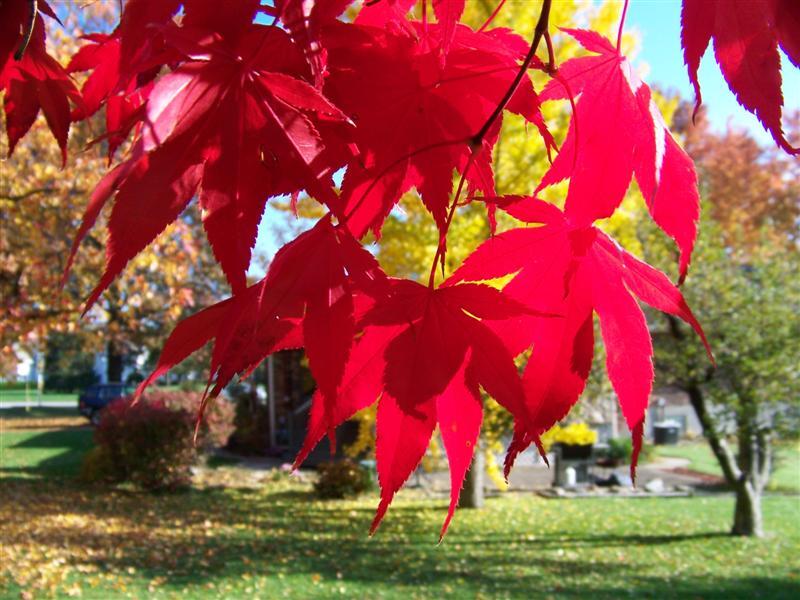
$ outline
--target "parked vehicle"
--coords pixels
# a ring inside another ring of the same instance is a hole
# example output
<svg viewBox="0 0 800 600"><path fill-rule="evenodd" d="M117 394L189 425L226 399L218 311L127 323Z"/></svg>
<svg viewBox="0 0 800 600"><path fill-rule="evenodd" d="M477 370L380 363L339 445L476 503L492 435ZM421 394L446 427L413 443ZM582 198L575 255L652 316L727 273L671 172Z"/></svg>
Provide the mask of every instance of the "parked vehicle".
<svg viewBox="0 0 800 600"><path fill-rule="evenodd" d="M95 384L91 385L79 396L78 403L78 408L79 412L90 420L95 425L99 423L102 409L116 399L130 395L133 389L123 383L109 383L107 384Z"/></svg>

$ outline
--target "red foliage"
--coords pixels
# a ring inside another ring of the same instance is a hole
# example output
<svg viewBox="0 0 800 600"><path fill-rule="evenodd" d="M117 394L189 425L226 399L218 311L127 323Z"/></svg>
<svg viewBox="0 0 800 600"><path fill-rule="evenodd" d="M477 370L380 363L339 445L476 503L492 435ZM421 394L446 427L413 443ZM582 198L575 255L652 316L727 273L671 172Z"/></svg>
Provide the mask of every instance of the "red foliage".
<svg viewBox="0 0 800 600"><path fill-rule="evenodd" d="M80 105L81 97L63 67L46 51L44 22L40 13L56 17L46 2L40 1L36 13L36 3L19 0L12 0L0 3L0 91L5 91L4 106L9 153L13 152L15 145L31 128L41 108L52 133L61 148L62 160L66 163L67 153L67 140L70 121L70 100Z"/></svg>
<svg viewBox="0 0 800 600"><path fill-rule="evenodd" d="M31 1L0 2L0 86L5 92L6 121L11 150L42 109L63 151L70 118L80 120L105 107L110 156L130 137L130 151L96 188L75 241L75 249L111 199L106 270L86 304L88 308L121 270L197 197L207 237L232 287L232 297L183 321L171 334L155 371L137 392L200 347L213 340L210 380L212 398L236 375L247 376L270 352L304 346L317 383L308 433L298 465L319 440L360 409L378 401L377 462L382 492L374 531L395 494L419 462L438 424L451 466L452 501L442 533L449 522L482 425L481 387L515 416L515 433L506 464L569 411L581 394L592 363L594 314L598 315L607 352L607 370L638 449L653 376L652 343L638 300L685 320L704 335L677 287L663 274L630 255L593 225L616 210L634 176L654 220L679 246L681 279L687 272L696 235L698 196L694 166L669 132L643 83L614 43L591 31L567 30L590 54L561 65L545 64L534 55L541 42L549 43L549 0L545 0L531 47L510 31L485 26L476 32L459 22L465 0L433 0L431 17L409 18L415 0L374 0L361 5L353 20L342 16L355 0L277 0L271 7L251 0L221 5L215 0L128 0L118 27L109 35L89 35L67 70L89 72L80 97L66 72L46 52L41 15L29 20ZM691 79L711 37L719 64L742 105L755 113L783 147L793 152L781 135L777 44L798 64L797 4L789 0L736 1L684 0L683 39ZM548 152L556 148L539 111L539 102L570 98L576 104L566 142L541 182L531 182L532 197L497 198L494 193L492 152L504 110L520 114L536 127ZM441 232L428 284L387 278L360 240L370 228L377 234L402 193L416 187ZM244 276L267 199L305 191L328 210L315 227L280 249L263 281L248 287ZM527 225L490 238L438 289L432 277L446 250L446 234L460 204L482 194L492 214L499 207ZM536 198L539 189L569 178L564 212ZM537 97L527 69L541 69L554 77ZM521 378L513 361L525 349L532 352ZM502 292L479 282L511 275ZM332 174L344 168L342 191L335 191ZM39 11L53 15L40 0Z"/></svg>
<svg viewBox="0 0 800 600"><path fill-rule="evenodd" d="M727 83L741 105L756 116L778 145L791 154L800 154L800 148L793 148L783 134L781 119L783 101L779 49L783 50L794 65L800 68L800 3L794 0L684 0L682 11L682 43L689 76L695 89L698 108L701 102L698 67L709 43L713 38L715 58Z"/></svg>

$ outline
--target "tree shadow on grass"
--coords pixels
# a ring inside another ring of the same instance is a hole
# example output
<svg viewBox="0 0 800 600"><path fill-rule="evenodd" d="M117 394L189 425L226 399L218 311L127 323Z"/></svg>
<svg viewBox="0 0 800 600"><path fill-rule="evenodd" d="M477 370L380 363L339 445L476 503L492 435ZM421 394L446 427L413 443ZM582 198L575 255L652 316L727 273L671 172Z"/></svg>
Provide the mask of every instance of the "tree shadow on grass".
<svg viewBox="0 0 800 600"><path fill-rule="evenodd" d="M575 535L557 531L527 539L509 525L480 527L480 512L462 516L473 525L453 530L443 545L436 546L437 527L443 515L441 503L405 501L392 508L390 519L373 539L366 536L372 512L353 502L318 502L304 490L194 490L184 494L153 496L145 493L95 492L71 484L11 479L8 488L15 498L27 499L26 515L9 515L22 521L2 535L6 544L35 542L45 553L66 552L66 564L76 568L90 560L94 567L109 573L137 572L137 578L164 578L166 589L199 588L206 582L241 581L246 576L265 574L274 577L314 576L320 581L319 593L344 581L378 593L399 594L398 590L411 589L418 596L437 597L447 585L459 597L473 597L479 593L507 597L530 597L538 594L565 597L614 597L632 592L645 597L684 596L708 598L751 597L796 597L797 585L794 581L764 576L682 576L669 579L652 573L657 557L631 565L619 560L618 554L651 552L642 546L686 545L724 536L719 531L692 531L673 535L608 533ZM94 523L114 522L114 527L71 527L58 520L64 512ZM483 515L497 520L497 510ZM80 548L81 553L70 554L70 548ZM30 522L37 522L36 528L24 528ZM535 522L530 524L532 533L537 533Z"/></svg>
<svg viewBox="0 0 800 600"><path fill-rule="evenodd" d="M6 451L0 464L0 472L4 477L10 475L22 475L52 478L68 478L77 476L84 456L93 445L93 430L89 428L67 428L38 432L4 432L5 436L9 437L16 433L20 440L5 444ZM23 451L17 457L15 450Z"/></svg>

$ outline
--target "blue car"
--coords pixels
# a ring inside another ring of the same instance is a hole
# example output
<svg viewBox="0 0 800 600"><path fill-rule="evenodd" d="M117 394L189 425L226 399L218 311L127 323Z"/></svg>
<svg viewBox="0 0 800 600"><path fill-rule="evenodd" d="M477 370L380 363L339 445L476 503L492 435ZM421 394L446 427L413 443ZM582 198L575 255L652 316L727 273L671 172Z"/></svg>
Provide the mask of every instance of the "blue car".
<svg viewBox="0 0 800 600"><path fill-rule="evenodd" d="M133 389L121 383L110 383L108 384L94 384L90 386L79 396L78 403L78 411L96 425L99 423L102 409L116 399L130 395Z"/></svg>

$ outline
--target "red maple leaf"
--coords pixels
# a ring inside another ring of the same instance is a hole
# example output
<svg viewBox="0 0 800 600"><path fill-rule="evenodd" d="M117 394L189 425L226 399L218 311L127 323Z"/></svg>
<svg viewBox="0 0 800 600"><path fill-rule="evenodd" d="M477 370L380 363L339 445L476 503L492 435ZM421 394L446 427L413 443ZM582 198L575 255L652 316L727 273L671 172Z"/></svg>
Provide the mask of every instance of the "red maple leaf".
<svg viewBox="0 0 800 600"><path fill-rule="evenodd" d="M327 72L327 52L321 44L321 35L323 28L335 21L354 0L336 0L325 2L316 2L310 3L303 0L276 0L274 8L265 7L266 12L282 22L295 42L302 48L314 76L315 87L322 89Z"/></svg>
<svg viewBox="0 0 800 600"><path fill-rule="evenodd" d="M421 461L438 423L450 465L451 499L448 515L442 529L443 536L456 507L461 486L475 449L482 419L481 387L521 421L526 423L522 387L511 355L496 334L485 323L489 321L507 319L528 312L523 306L486 285L466 284L431 289L409 280L392 280L391 294L377 301L361 322L365 332L355 346L345 370L339 396L333 405L325 405L321 394L315 394L307 437L295 463L297 467L324 435L378 398L376 459L381 490L381 500L371 531L378 527L394 495Z"/></svg>
<svg viewBox="0 0 800 600"><path fill-rule="evenodd" d="M439 226L443 229L453 185L453 170L463 173L472 151L468 142L480 129L510 85L518 69L517 61L526 51L525 41L508 31L497 29L478 34L461 25L455 28L446 62L442 63L440 50L444 42L442 26L405 22L411 28L397 33L362 24L358 18L355 24L338 23L325 31L323 41L328 53L329 76L324 91L356 124L355 140L361 152L360 160L351 162L344 178L342 191L347 208L348 225L359 238L370 227L377 233L387 215L403 193L415 186ZM499 119L486 138L467 176L471 189L493 194L492 149L500 124ZM548 144L552 142L542 120L530 80L526 76L507 108L523 115L538 125Z"/></svg>
<svg viewBox="0 0 800 600"><path fill-rule="evenodd" d="M447 54L449 50L456 32L456 28L464 10L466 0L432 0L433 8L438 22L442 28L442 33L441 50L443 54Z"/></svg>
<svg viewBox="0 0 800 600"><path fill-rule="evenodd" d="M62 165L66 163L67 144L70 122L70 101L80 105L81 97L65 70L47 51L45 45L45 26L40 13L56 18L47 2L40 2L31 27L31 9L38 5L22 0L8 0L0 4L0 91L5 91L4 108L10 156L19 141L32 126L41 110L44 114L49 128L60 147L62 156ZM30 32L30 40L25 40L27 32Z"/></svg>
<svg viewBox="0 0 800 600"><path fill-rule="evenodd" d="M84 37L91 42L83 46L72 58L67 68L68 73L92 71L84 83L81 91L84 103L74 109L71 116L73 122L86 119L105 106L106 133L103 137L108 139L108 157L110 162L119 146L124 142L132 128L141 122L145 115L144 106L153 86L152 82L158 70L152 68L146 78L139 75L128 77L126 81L121 72L121 45L119 37L103 34L92 34Z"/></svg>
<svg viewBox="0 0 800 600"><path fill-rule="evenodd" d="M783 101L781 82L779 46L794 65L800 68L800 2L791 0L684 0L682 10L682 44L689 77L695 89L697 109L702 101L698 73L700 61L712 39L714 43L714 54L723 76L740 105L756 116L778 145L790 154L800 154L800 148L793 148L784 136L781 121Z"/></svg>
<svg viewBox="0 0 800 600"><path fill-rule="evenodd" d="M650 89L636 74L630 62L607 39L592 31L566 29L583 47L596 54L569 60L559 68L559 77L550 81L539 96L541 101L563 99L580 94L567 136L559 154L537 188L537 192L568 177L570 181L565 210L570 220L577 224L590 224L598 219L609 217L620 204L634 175L655 222L675 240L681 250L680 279L685 278L697 232L696 223L699 217L699 196L693 162L672 137L651 95Z"/></svg>
<svg viewBox="0 0 800 600"><path fill-rule="evenodd" d="M479 247L452 276L451 281L483 280L517 273L503 290L509 296L538 310L558 314L562 318L545 318L535 315L521 315L515 321L497 326L496 331L516 353L532 346L532 353L523 376L528 410L532 418L532 428L517 426L507 465L508 470L515 455L567 414L583 390L591 366L593 350L592 312L598 315L607 356L606 368L628 426L634 434L635 447L640 448L643 421L653 382L652 345L644 314L634 297L658 309L683 319L694 328L711 354L704 333L679 291L664 274L635 258L594 226L574 222L552 205L530 197L504 207L514 216L528 223L544 223L544 226L509 230L492 238Z"/></svg>
<svg viewBox="0 0 800 600"><path fill-rule="evenodd" d="M170 27L164 34L167 43L182 54L184 60L169 74L158 80L149 96L142 135L134 146L131 157L108 174L95 191L75 243L75 248L95 220L105 202L115 193L115 202L110 219L106 271L87 302L87 309L133 256L143 249L183 211L198 189L204 227L216 256L235 291L242 291L259 222L268 197L304 189L334 207L337 199L331 188L330 175L345 155L341 147L331 152L324 139L337 144L347 118L304 79L308 74L304 58L283 29L251 24L234 38L188 25Z"/></svg>

